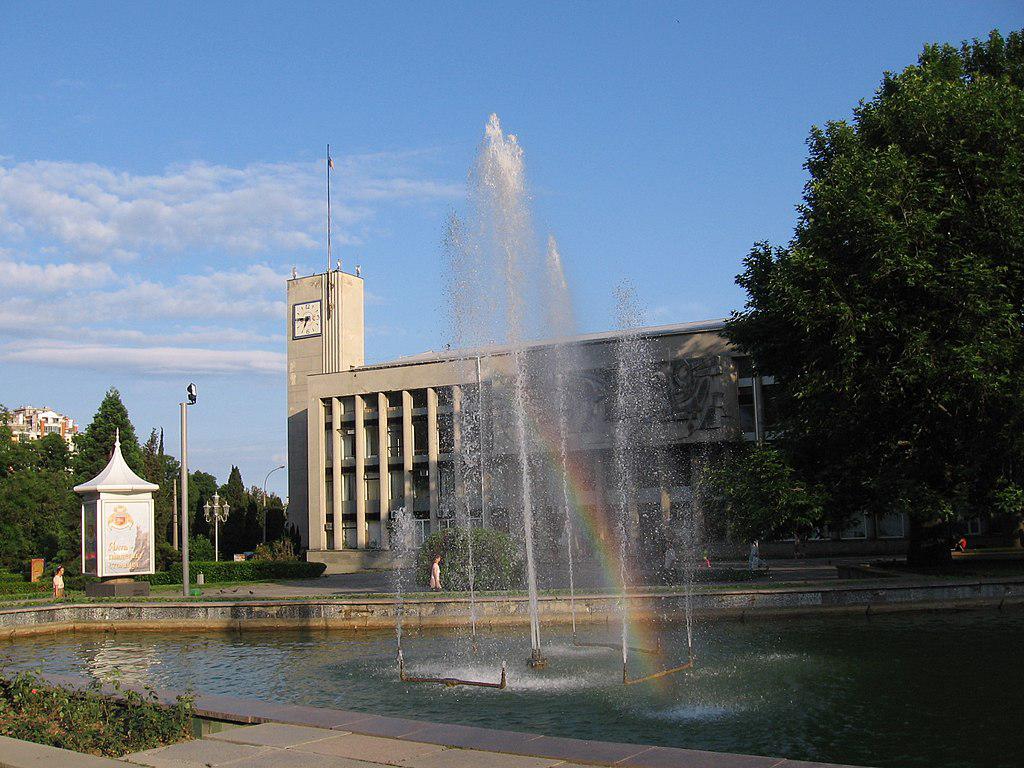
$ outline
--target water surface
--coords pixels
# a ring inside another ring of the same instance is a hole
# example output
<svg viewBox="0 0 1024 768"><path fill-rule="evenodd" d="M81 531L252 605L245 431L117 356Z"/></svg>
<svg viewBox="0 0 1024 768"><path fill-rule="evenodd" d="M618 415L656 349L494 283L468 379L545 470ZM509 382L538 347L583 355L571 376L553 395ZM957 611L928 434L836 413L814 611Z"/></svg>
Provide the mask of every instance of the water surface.
<svg viewBox="0 0 1024 768"><path fill-rule="evenodd" d="M564 736L780 756L859 765L994 768L1024 765L1019 726L1024 690L1024 613L1020 610L772 621L703 623L697 632L697 668L655 683L623 687L618 651L574 647L567 632L544 627L545 651L552 662L547 670L531 671L522 663L531 648L526 628L483 634L478 655L472 652L465 631L405 632L405 655L409 674L498 679L500 660L508 660L509 688L504 691L405 684L397 680L393 632L274 631L236 634L138 633L56 635L0 642L0 656L15 666L69 673L289 703L323 706ZM676 626L663 634L666 666L685 655L685 629ZM583 627L581 639L614 641L618 627ZM652 671L659 663L633 655L630 674Z"/></svg>

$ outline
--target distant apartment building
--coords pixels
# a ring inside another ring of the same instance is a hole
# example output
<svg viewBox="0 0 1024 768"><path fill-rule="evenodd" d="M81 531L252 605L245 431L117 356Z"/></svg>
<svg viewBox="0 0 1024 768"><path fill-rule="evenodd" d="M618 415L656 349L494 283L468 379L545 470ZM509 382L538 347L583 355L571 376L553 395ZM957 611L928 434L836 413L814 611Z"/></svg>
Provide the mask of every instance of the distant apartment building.
<svg viewBox="0 0 1024 768"><path fill-rule="evenodd" d="M12 430L14 440L23 442L40 439L50 434L58 434L66 441L69 447L73 447L73 438L78 432L78 426L72 418L45 407L23 406L11 411L9 418L9 426Z"/></svg>

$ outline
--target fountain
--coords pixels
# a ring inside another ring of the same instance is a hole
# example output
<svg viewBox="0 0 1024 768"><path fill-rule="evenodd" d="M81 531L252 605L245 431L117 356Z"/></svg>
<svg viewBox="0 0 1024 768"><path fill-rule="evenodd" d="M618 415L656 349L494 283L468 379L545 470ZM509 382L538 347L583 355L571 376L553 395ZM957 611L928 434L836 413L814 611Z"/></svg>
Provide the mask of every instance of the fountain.
<svg viewBox="0 0 1024 768"><path fill-rule="evenodd" d="M474 513L488 506L518 514L518 528L525 565L530 631L529 667L542 669L548 662L542 647L538 575L540 546L558 538L564 541L561 568L566 566L574 644L607 647L607 643L580 643L576 637L576 566L574 507L570 482L572 416L578 397L579 379L592 367L572 338L576 333L573 308L557 242L550 235L544 248L534 233L521 146L514 135L504 133L496 115L491 115L469 181L469 210L464 219L452 214L442 243L447 263L452 348L470 350L500 345L506 351L498 362L489 354L486 380L476 355L476 386L462 385L453 398L455 522L468 536L470 624L475 649L477 618L473 544ZM637 460L642 446L648 444L656 418L652 386L655 365L649 343L639 335L640 312L631 293L619 291L619 326L624 335L616 342L610 419L614 512L619 551L617 584L622 626L619 644L625 681L630 649L655 654L659 650L629 645L631 562L637 526ZM559 519L561 532L545 536L539 526L553 517Z"/></svg>

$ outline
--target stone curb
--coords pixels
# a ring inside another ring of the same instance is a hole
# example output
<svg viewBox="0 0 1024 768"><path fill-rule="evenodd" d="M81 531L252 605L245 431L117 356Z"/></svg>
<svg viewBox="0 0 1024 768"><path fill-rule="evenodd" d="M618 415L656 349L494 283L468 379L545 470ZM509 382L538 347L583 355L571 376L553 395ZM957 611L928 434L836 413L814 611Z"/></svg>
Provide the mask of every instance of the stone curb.
<svg viewBox="0 0 1024 768"><path fill-rule="evenodd" d="M0 636L13 637L72 631L160 631L175 630L210 631L296 628L361 630L394 626L396 601L385 599L315 599L311 600L279 600L81 603L0 609ZM828 585L750 590L698 590L692 595L694 610L699 617L738 619L837 612L866 614L901 611L995 608L1024 604L1024 579L1007 580L868 582L839 586ZM419 598L404 602L404 619L410 626L429 627L459 626L468 623L467 598ZM477 602L479 624L492 626L522 624L528 622L528 602L524 596L480 598ZM634 614L654 620L683 615L684 594L645 592L629 596ZM618 620L617 595L578 595L575 600L578 622L608 622ZM542 618L549 622L569 622L571 615L568 596L557 595L541 598Z"/></svg>
<svg viewBox="0 0 1024 768"><path fill-rule="evenodd" d="M451 747L566 761L576 764L630 768L852 768L856 767L779 758L645 745L585 740L383 716L362 712L315 707L279 704L219 695L197 694L195 698L196 715L207 719L246 725L265 723L277 723L321 728ZM42 675L49 683L73 687L87 687L89 680L83 677ZM166 703L172 703L181 693L167 690L154 690L159 700ZM113 686L104 686L102 690L109 695L118 695ZM123 689L146 692L143 686L127 685Z"/></svg>

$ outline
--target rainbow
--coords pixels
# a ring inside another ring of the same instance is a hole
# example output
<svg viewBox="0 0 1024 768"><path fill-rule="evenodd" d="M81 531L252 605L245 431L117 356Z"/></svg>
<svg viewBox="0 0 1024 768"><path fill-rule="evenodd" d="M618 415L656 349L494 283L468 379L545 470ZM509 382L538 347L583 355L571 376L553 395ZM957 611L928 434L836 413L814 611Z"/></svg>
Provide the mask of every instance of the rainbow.
<svg viewBox="0 0 1024 768"><path fill-rule="evenodd" d="M588 467L571 453L567 453L564 474L561 457L561 436L545 420L530 414L530 420L543 445L543 455L556 477L564 482L570 507L581 524L579 528L588 542L590 550L595 554L606 583L621 594L628 594L629 586L638 582L627 561L623 562L618 544L619 532L613 526L618 514L599 501L598 495L588 491L596 487L596 481ZM638 610L629 606L631 602L627 597L625 612L627 645L654 649L658 644L658 637L651 622L642 619ZM629 655L631 667L634 663L641 666L644 675L657 671L656 656L648 653L634 653ZM593 498L593 504L584 503L589 496Z"/></svg>

